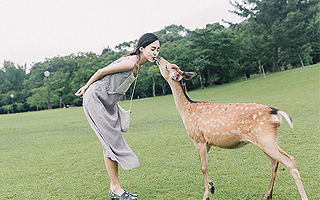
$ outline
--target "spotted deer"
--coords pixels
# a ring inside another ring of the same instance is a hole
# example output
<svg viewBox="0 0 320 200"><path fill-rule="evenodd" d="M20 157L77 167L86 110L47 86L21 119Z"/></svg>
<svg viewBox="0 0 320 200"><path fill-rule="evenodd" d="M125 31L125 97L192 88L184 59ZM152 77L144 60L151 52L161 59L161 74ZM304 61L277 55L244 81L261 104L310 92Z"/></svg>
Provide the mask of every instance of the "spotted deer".
<svg viewBox="0 0 320 200"><path fill-rule="evenodd" d="M182 72L177 65L171 64L161 57L156 60L162 76L169 84L171 88L176 106L182 119L187 132L194 144L199 155L201 167L204 179L204 191L203 200L209 200L209 184L211 193L214 194L214 187L212 182L209 177L207 166L207 154L211 146L223 148L236 148L241 147L248 143L252 143L261 149L265 154L269 160L271 165L272 171L270 185L263 199L271 199L275 179L279 162L283 163L289 170L294 179L299 193L302 200L308 199L302 184L301 180L294 158L282 150L277 144L277 132L283 116L293 129L293 124L291 118L286 112L264 105L253 103L236 103L222 104L207 102L194 102L185 93L180 82L182 78L188 80L195 76L195 72Z"/></svg>

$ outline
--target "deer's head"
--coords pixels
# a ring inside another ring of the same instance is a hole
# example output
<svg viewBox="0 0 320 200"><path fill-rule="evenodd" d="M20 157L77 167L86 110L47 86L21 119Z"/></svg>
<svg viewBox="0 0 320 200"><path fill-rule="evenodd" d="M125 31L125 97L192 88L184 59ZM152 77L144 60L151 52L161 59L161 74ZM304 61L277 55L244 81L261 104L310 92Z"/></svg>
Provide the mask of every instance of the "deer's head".
<svg viewBox="0 0 320 200"><path fill-rule="evenodd" d="M171 79L175 81L181 81L182 78L188 80L192 78L197 75L195 72L185 72L181 71L179 67L177 65L173 64L170 63L161 57L156 59L156 62L159 67L161 74L164 78L165 79L168 81Z"/></svg>

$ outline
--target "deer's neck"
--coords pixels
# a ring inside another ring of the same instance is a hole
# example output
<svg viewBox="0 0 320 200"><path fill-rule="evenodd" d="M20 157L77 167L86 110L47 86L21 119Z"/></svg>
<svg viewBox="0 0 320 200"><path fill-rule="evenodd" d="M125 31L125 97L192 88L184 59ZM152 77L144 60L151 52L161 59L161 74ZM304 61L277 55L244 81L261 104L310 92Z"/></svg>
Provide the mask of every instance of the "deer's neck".
<svg viewBox="0 0 320 200"><path fill-rule="evenodd" d="M183 90L181 82L171 81L169 84L171 88L176 106L182 118L183 118L186 113L190 107L191 104L193 103Z"/></svg>

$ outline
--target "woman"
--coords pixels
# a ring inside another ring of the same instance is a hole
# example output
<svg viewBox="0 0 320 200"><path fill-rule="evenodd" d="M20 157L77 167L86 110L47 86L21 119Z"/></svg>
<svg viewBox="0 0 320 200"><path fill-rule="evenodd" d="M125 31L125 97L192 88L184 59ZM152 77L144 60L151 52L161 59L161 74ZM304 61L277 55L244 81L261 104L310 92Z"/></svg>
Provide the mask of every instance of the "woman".
<svg viewBox="0 0 320 200"><path fill-rule="evenodd" d="M160 43L159 39L154 33L145 33L138 41L135 51L115 61L106 67L98 70L89 80L86 85L79 89L75 94L77 97L83 97L83 105L84 111L89 123L99 139L103 147L103 151L105 163L110 180L110 190L109 195L111 199L137 199L137 195L129 193L121 188L118 178L118 163L124 169L131 169L139 166L139 160L124 139L121 132L120 121L116 104L120 98L128 89L130 85L136 78L142 65L149 61L150 62L154 62L159 53Z"/></svg>

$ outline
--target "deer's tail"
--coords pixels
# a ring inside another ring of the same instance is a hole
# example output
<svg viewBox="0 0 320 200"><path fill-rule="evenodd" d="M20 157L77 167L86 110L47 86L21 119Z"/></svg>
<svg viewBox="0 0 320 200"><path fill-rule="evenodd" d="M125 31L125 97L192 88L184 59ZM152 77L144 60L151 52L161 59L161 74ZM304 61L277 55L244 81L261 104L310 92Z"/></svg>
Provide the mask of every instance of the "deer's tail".
<svg viewBox="0 0 320 200"><path fill-rule="evenodd" d="M277 112L280 116L280 120L282 116L283 117L284 117L292 129L293 129L293 123L291 118L288 113L284 112L286 111L278 110Z"/></svg>

